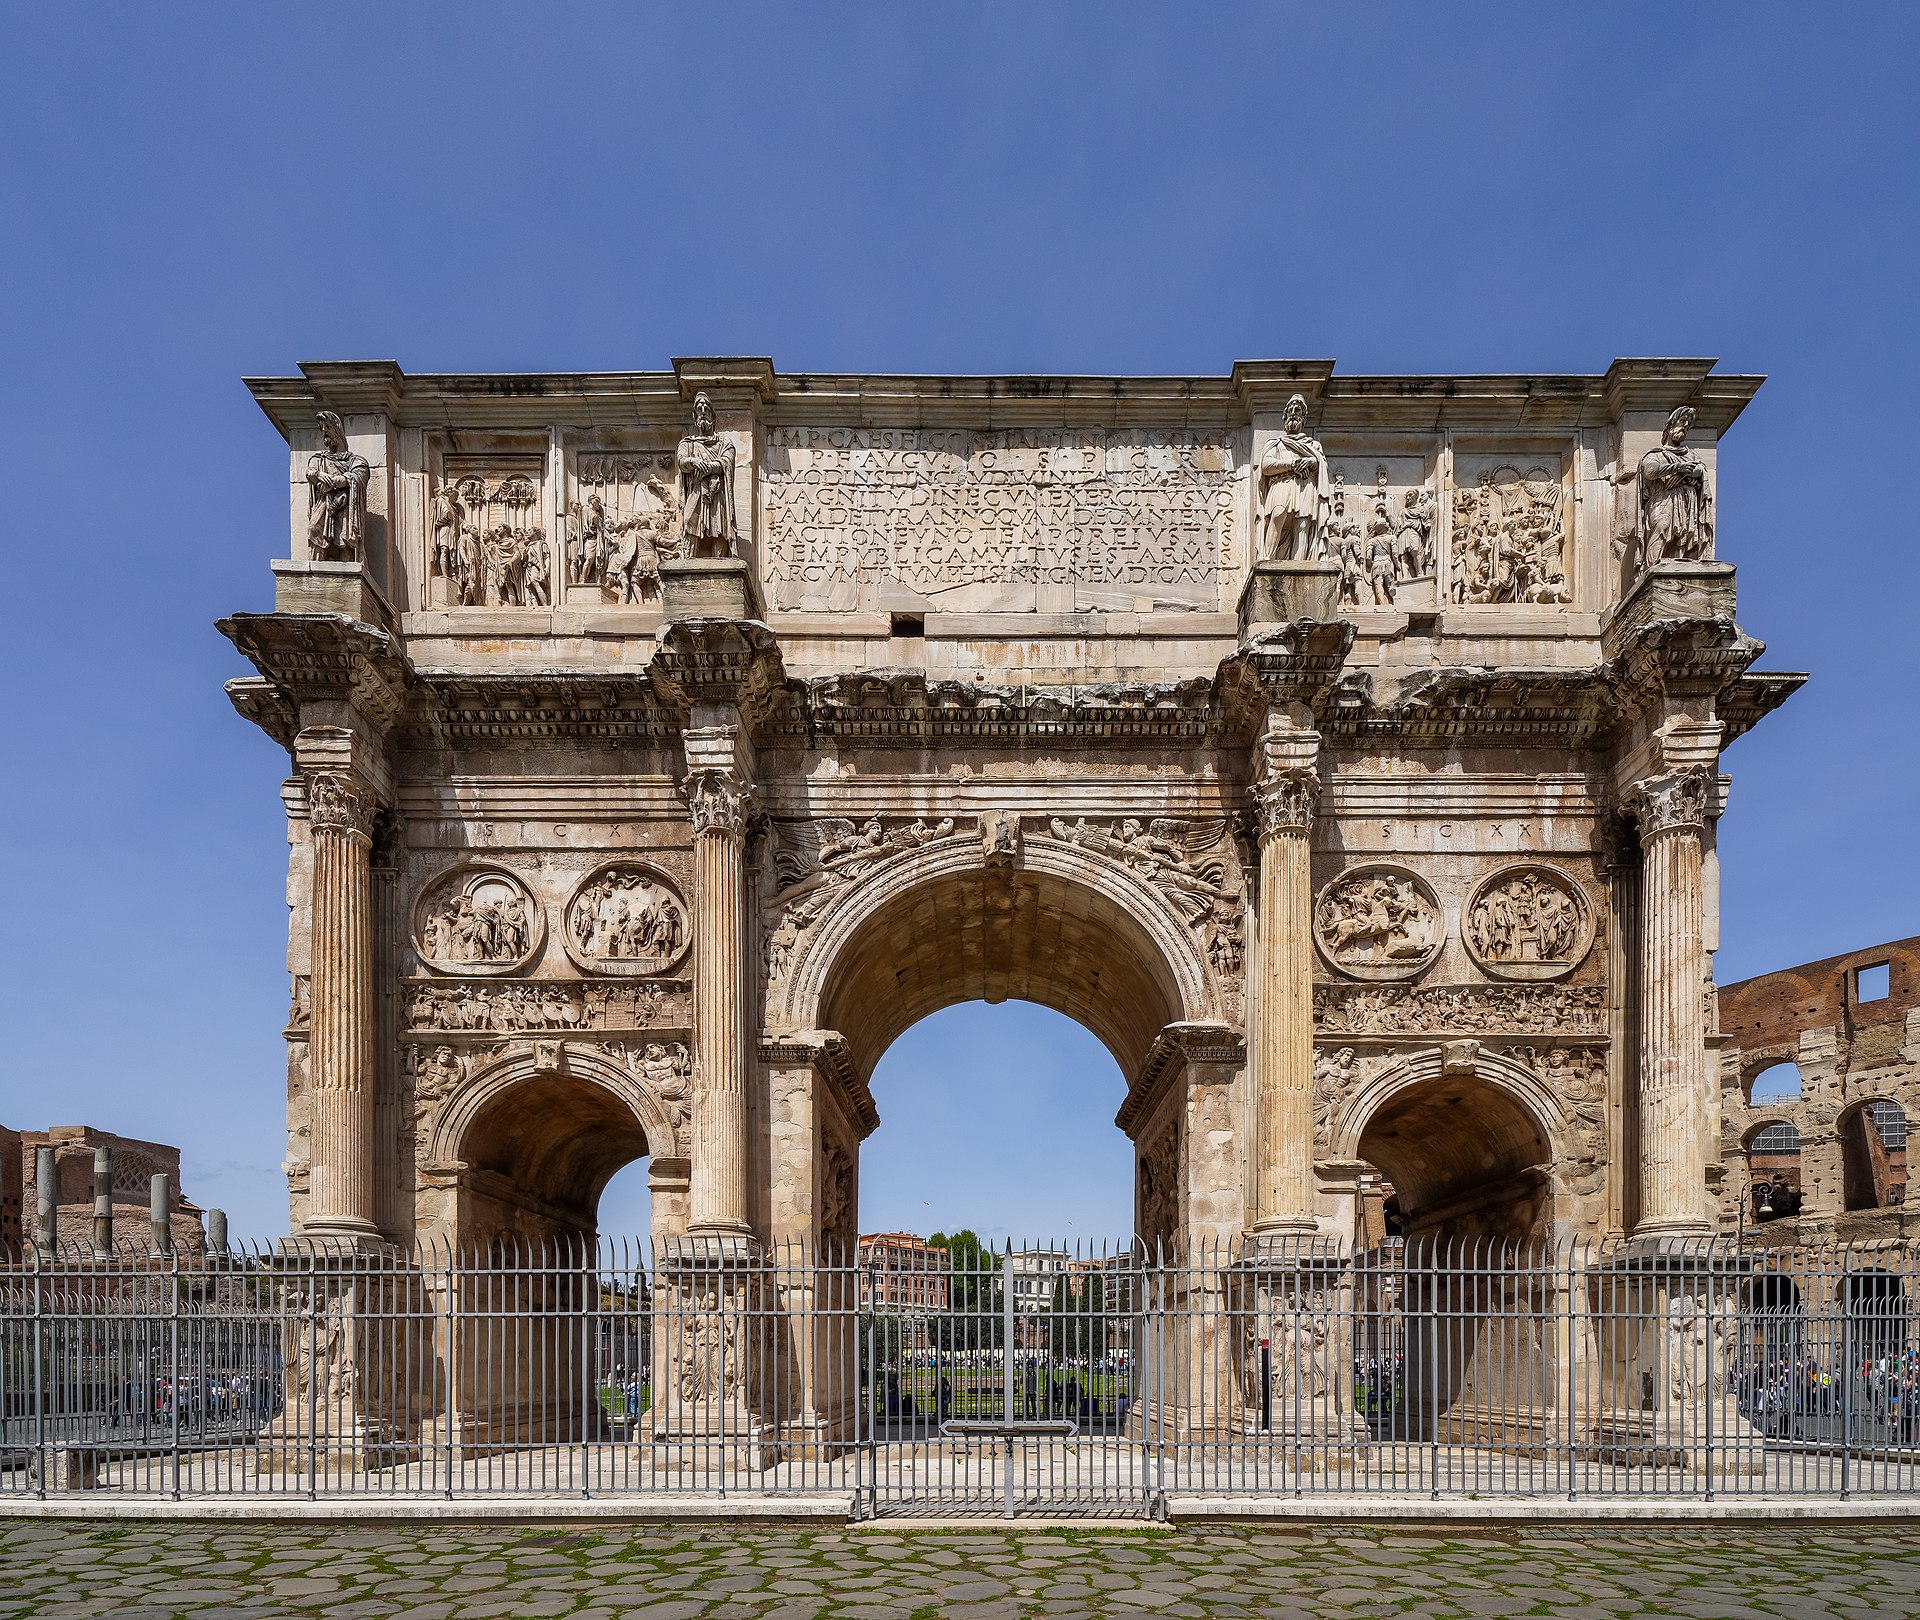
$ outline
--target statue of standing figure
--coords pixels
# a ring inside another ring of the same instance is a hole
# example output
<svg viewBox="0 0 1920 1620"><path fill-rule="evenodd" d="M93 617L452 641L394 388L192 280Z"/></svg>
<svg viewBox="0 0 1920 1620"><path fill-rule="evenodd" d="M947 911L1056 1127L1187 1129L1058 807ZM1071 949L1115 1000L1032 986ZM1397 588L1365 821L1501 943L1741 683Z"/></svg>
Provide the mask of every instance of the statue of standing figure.
<svg viewBox="0 0 1920 1620"><path fill-rule="evenodd" d="M1712 502L1703 461L1684 441L1696 415L1692 406L1682 405L1669 414L1660 445L1643 455L1638 468L1642 568L1667 560L1704 561L1712 558L1713 529Z"/></svg>
<svg viewBox="0 0 1920 1620"><path fill-rule="evenodd" d="M310 555L317 560L359 560L362 554L370 466L367 460L348 448L342 420L335 412L322 410L318 418L325 448L310 457L306 474L310 494L308 539Z"/></svg>
<svg viewBox="0 0 1920 1620"><path fill-rule="evenodd" d="M1330 473L1322 445L1306 433L1306 400L1297 393L1289 398L1282 414L1282 427L1263 452L1259 465L1257 538L1261 560L1303 560L1323 554L1323 533L1331 503Z"/></svg>
<svg viewBox="0 0 1920 1620"><path fill-rule="evenodd" d="M735 446L716 431L713 405L705 391L697 393L693 404L694 420L692 431L680 440L675 457L679 476L682 534L690 556L731 556L736 535L733 486L736 455Z"/></svg>

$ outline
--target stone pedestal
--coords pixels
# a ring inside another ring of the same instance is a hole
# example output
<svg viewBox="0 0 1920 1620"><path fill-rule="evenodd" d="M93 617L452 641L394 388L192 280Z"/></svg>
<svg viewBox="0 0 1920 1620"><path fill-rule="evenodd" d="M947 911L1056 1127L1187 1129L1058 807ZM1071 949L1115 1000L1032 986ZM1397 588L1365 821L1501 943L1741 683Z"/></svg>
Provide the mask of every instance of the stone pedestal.
<svg viewBox="0 0 1920 1620"><path fill-rule="evenodd" d="M282 1328L284 1406L255 1443L254 1470L257 1474L328 1478L392 1468L417 1459L421 1403L430 1384L423 1374L430 1361L431 1316L411 1294L417 1283L397 1252L375 1243L295 1238L285 1240L266 1271L275 1288Z"/></svg>
<svg viewBox="0 0 1920 1620"><path fill-rule="evenodd" d="M1258 637L1261 631L1300 621L1330 622L1336 619L1341 568L1335 560L1320 558L1300 561L1280 560L1255 563L1239 599L1238 612L1242 640Z"/></svg>
<svg viewBox="0 0 1920 1620"><path fill-rule="evenodd" d="M1751 1270L1750 1260L1699 1242L1641 1238L1590 1277L1606 1407L1590 1437L1590 1453L1601 1462L1625 1466L1680 1467L1697 1476L1757 1476L1765 1471L1765 1439L1740 1411L1731 1375L1739 1320L1741 1287Z"/></svg>
<svg viewBox="0 0 1920 1620"><path fill-rule="evenodd" d="M660 563L662 610L667 623L699 619L759 620L765 616L760 591L748 562L738 557L668 560Z"/></svg>
<svg viewBox="0 0 1920 1620"><path fill-rule="evenodd" d="M1275 1466L1315 1472L1337 1465L1370 1437L1364 1421L1351 1405L1350 1282L1347 1261L1336 1243L1328 1239L1256 1238L1235 1275L1235 1319L1243 1325L1243 1336L1230 1363L1239 1369L1238 1431L1246 1437L1272 1447Z"/></svg>
<svg viewBox="0 0 1920 1620"><path fill-rule="evenodd" d="M270 564L275 577L275 611L279 613L335 613L398 635L398 621L390 604L368 575L364 564L356 561L299 561L280 559Z"/></svg>
<svg viewBox="0 0 1920 1620"><path fill-rule="evenodd" d="M685 1473L712 1476L716 1484L737 1473L763 1471L778 1458L759 1413L759 1392L768 1378L783 1333L764 1284L763 1261L757 1244L749 1238L690 1235L672 1244L659 1259L653 1321L652 1403L649 1415L655 1465Z"/></svg>

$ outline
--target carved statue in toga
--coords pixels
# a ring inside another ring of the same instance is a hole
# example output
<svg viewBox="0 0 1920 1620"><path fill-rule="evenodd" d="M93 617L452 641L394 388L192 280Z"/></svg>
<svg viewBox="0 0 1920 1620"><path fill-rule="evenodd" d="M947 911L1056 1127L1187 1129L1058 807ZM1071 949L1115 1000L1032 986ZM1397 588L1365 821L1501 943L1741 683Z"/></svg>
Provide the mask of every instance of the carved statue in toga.
<svg viewBox="0 0 1920 1620"><path fill-rule="evenodd" d="M706 392L695 396L693 429L678 444L675 458L679 476L682 535L690 556L731 556L736 535L733 486L736 454L733 444L716 432L713 408Z"/></svg>
<svg viewBox="0 0 1920 1620"><path fill-rule="evenodd" d="M370 464L348 447L341 418L332 411L321 411L318 418L326 448L310 457L306 476L309 487L308 541L311 556L318 560L359 560L362 555Z"/></svg>
<svg viewBox="0 0 1920 1620"><path fill-rule="evenodd" d="M1322 445L1306 433L1306 401L1298 393L1289 399L1282 414L1282 427L1262 455L1259 466L1257 538L1261 560L1302 560L1320 555L1331 498L1330 474Z"/></svg>
<svg viewBox="0 0 1920 1620"><path fill-rule="evenodd" d="M1698 454L1686 446L1685 438L1696 414L1691 406L1681 405L1670 414L1660 444L1642 457L1638 467L1642 567L1669 560L1704 561L1712 558L1713 527L1712 500L1705 467Z"/></svg>

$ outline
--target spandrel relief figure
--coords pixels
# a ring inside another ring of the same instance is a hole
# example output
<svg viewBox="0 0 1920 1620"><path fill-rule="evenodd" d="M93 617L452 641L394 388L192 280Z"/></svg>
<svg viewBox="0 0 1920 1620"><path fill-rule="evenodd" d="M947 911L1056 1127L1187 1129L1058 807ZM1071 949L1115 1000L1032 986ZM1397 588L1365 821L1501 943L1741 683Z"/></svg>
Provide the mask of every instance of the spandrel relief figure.
<svg viewBox="0 0 1920 1620"><path fill-rule="evenodd" d="M737 537L733 490L736 453L733 443L716 432L713 405L704 390L695 396L692 431L680 440L675 457L680 486L681 533L692 556L730 557Z"/></svg>
<svg viewBox="0 0 1920 1620"><path fill-rule="evenodd" d="M1282 413L1282 425L1261 456L1258 471L1258 509L1257 532L1260 560L1304 560L1323 554L1323 532L1331 505L1332 493L1328 462L1320 443L1306 432L1307 407L1303 396L1296 394L1289 399Z"/></svg>
<svg viewBox="0 0 1920 1620"><path fill-rule="evenodd" d="M1642 568L1668 560L1705 561L1713 557L1713 524L1712 497L1703 460L1684 442L1696 415L1692 407L1683 405L1672 412L1663 431L1662 443L1642 456L1638 472Z"/></svg>
<svg viewBox="0 0 1920 1620"><path fill-rule="evenodd" d="M1441 916L1437 901L1420 878L1397 867L1378 865L1353 869L1325 887L1315 908L1315 938L1324 957L1332 966L1355 977L1388 979L1411 977L1434 958L1441 942Z"/></svg>
<svg viewBox="0 0 1920 1620"><path fill-rule="evenodd" d="M370 480L370 463L348 447L342 419L332 411L321 411L318 418L325 448L309 458L306 476L309 487L308 543L311 556L319 560L359 560L363 553L367 492Z"/></svg>

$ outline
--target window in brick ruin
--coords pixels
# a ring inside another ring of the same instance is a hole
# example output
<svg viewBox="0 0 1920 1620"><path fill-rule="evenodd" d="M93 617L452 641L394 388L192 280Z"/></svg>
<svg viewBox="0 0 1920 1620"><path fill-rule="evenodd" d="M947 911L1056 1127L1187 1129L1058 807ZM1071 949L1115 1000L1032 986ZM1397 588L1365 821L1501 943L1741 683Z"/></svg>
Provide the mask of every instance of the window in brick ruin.
<svg viewBox="0 0 1920 1620"><path fill-rule="evenodd" d="M1796 1064L1789 1061L1773 1065L1759 1072L1752 1081L1749 1096L1750 1104L1756 1107L1766 1103L1798 1100L1802 1094L1802 1079Z"/></svg>
<svg viewBox="0 0 1920 1620"><path fill-rule="evenodd" d="M1886 999L1890 996L1890 963L1880 963L1858 968L1855 976L1856 1002L1863 1003Z"/></svg>

